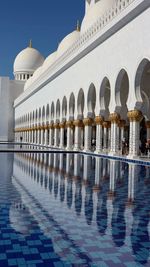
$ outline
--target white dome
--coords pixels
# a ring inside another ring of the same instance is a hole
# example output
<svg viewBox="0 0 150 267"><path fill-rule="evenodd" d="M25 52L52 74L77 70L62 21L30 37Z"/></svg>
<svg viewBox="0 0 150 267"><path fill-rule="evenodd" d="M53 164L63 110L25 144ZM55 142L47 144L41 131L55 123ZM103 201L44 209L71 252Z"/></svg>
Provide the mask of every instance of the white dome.
<svg viewBox="0 0 150 267"><path fill-rule="evenodd" d="M53 62L55 61L57 52L55 50L55 52L49 55L45 60L42 67L43 69L43 71L47 69L48 69L49 66L52 65Z"/></svg>
<svg viewBox="0 0 150 267"><path fill-rule="evenodd" d="M36 69L42 65L44 61L44 57L41 55L39 51L33 48L29 47L27 47L27 48L21 51L17 56L14 62L14 74L17 73L33 73Z"/></svg>
<svg viewBox="0 0 150 267"><path fill-rule="evenodd" d="M82 34L84 32L97 21L98 17L99 18L107 12L116 2L116 0L101 0L95 4L90 8L89 9L86 14L82 22L81 29Z"/></svg>
<svg viewBox="0 0 150 267"><path fill-rule="evenodd" d="M78 30L76 30L74 31L65 37L61 42L58 47L57 54L57 58L59 57L70 47L79 39L80 33Z"/></svg>

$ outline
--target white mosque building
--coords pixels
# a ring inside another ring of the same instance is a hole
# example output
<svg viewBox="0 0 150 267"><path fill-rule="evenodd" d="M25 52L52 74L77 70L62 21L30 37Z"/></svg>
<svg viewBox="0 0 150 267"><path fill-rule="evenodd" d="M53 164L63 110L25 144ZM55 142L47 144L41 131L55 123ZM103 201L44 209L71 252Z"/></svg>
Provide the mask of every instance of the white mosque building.
<svg viewBox="0 0 150 267"><path fill-rule="evenodd" d="M150 139L150 29L150 0L85 0L85 15L82 21L80 30L79 27L64 38L59 45L57 51L49 55L46 59L35 49L31 45L27 48L21 51L17 56L14 63L14 74L15 80L11 81L7 78L1 78L1 91L9 94L13 91L13 97L9 97L7 115L2 125L8 121L5 133L0 133L1 140L12 140L14 130L15 134L15 141L19 143L21 139L26 143L63 149L99 153L108 153L111 155L118 155L122 149L122 141L125 139L129 147L127 153L130 158L137 157L140 153L139 148L141 144L145 144L146 140ZM6 105L5 101L0 100L3 104L0 108L6 112ZM13 128L13 115L15 125Z"/></svg>

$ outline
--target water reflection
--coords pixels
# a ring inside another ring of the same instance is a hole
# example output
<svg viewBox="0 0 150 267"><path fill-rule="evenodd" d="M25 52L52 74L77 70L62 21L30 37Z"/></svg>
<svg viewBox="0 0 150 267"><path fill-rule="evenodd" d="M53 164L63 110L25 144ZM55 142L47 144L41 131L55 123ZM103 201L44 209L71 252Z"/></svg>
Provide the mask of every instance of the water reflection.
<svg viewBox="0 0 150 267"><path fill-rule="evenodd" d="M149 246L150 244L148 223L149 225L150 185L149 181L150 177L150 168L133 164L128 164L114 160L109 160L98 157L94 157L69 154L65 155L61 154L16 154L14 159L13 172L13 184L22 197L23 206L28 208L37 221L45 235L49 236L49 232L44 222L48 223L51 230L52 239L55 244L57 253L64 259L63 255L64 251L63 245L59 244L61 251L57 251L57 243L66 240L66 248L69 254L75 257L73 262L79 261L79 264L93 262L98 265L101 259L106 262L108 266L114 266L102 255L108 251L107 247L109 247L112 254L113 255L120 251L118 260L125 263L126 251L124 248L128 246L128 254L127 261L136 262L140 264L150 263L149 258ZM41 213L47 214L43 222ZM130 214L129 221L126 220L126 213ZM89 253L93 246L95 254ZM96 253L99 253L99 257L95 257ZM88 241L90 236L92 244ZM99 247L102 241L104 245ZM80 252L84 252L81 258ZM42 208L38 211L37 206Z"/></svg>

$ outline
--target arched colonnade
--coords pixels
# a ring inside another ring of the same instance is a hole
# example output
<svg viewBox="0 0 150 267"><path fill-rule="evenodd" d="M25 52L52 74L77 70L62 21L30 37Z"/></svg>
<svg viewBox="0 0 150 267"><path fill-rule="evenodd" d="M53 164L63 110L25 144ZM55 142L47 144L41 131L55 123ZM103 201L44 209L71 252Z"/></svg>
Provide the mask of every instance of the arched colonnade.
<svg viewBox="0 0 150 267"><path fill-rule="evenodd" d="M116 79L115 88L115 93L111 88L111 84L108 78L104 77L98 91L92 81L86 94L84 88L80 88L77 95L72 92L70 93L69 97L65 96L63 98L38 108L16 119L15 124L15 141L20 143L20 137L22 137L23 142L28 143L53 147L63 149L74 150L95 151L98 153L106 153L116 154L125 153L131 156L138 156L140 146L144 145L150 137L150 61L147 59L143 59L139 65L135 73L135 88L130 88L130 82L128 74L125 69L121 69ZM129 111L128 102L133 100L128 98L131 97L130 90L135 90L136 101L135 102L135 108ZM115 99L114 111L110 113L111 98ZM123 141L126 142L127 147L125 152L123 150ZM112 91L114 95L112 97Z"/></svg>

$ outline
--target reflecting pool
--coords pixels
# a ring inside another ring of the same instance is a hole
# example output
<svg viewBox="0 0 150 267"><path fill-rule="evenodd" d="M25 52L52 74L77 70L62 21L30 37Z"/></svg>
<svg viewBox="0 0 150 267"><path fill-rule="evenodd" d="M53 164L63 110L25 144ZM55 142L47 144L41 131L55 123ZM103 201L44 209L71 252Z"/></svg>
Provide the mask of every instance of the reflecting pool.
<svg viewBox="0 0 150 267"><path fill-rule="evenodd" d="M82 156L78 154L14 153L5 153L0 155L0 267L13 266L27 266L32 267L36 266L75 267L89 266L94 267L121 267L150 266L150 225L149 221L150 217L150 167L124 163L123 161L109 160L100 157Z"/></svg>

